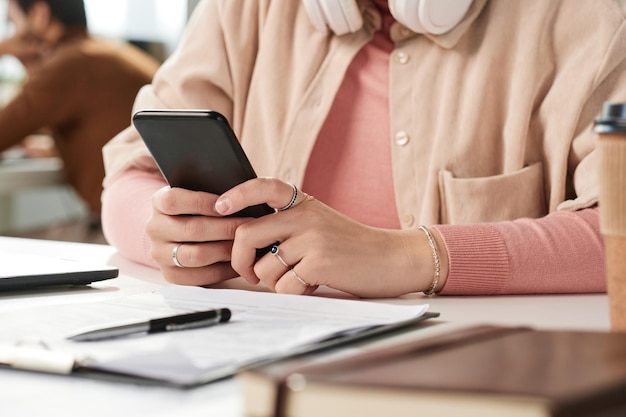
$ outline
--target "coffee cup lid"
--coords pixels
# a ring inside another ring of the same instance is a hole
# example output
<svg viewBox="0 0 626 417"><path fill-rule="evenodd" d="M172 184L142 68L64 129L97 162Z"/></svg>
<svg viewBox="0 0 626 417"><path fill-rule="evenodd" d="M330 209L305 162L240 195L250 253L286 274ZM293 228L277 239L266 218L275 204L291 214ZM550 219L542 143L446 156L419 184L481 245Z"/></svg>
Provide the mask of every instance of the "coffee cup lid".
<svg viewBox="0 0 626 417"><path fill-rule="evenodd" d="M615 103L607 102L603 104L601 116L594 121L594 131L597 133L626 133L626 103Z"/></svg>

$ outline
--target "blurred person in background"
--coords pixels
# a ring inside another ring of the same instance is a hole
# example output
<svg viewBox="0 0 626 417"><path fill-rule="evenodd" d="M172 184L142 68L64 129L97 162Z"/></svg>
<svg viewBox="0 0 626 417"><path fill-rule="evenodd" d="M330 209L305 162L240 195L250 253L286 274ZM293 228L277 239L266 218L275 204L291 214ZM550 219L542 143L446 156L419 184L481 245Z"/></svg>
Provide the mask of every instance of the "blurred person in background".
<svg viewBox="0 0 626 417"><path fill-rule="evenodd" d="M130 44L99 39L89 36L83 0L8 0L8 16L15 29L13 35L0 42L0 55L12 55L20 61L26 70L27 78L14 97L0 111L0 152L19 144L28 136L44 131L49 133L54 142L54 150L63 160L66 180L86 203L92 225L99 225L102 185L104 175L101 148L110 138L128 125L133 101L140 87L150 82L159 62Z"/></svg>

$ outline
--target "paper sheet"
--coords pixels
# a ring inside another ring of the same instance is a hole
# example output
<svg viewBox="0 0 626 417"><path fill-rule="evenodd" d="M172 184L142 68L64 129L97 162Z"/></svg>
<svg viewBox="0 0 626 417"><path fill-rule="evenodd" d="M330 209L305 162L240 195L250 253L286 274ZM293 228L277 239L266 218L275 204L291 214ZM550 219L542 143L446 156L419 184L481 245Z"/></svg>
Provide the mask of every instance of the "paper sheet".
<svg viewBox="0 0 626 417"><path fill-rule="evenodd" d="M80 358L90 357L93 365L105 370L114 371L186 385L199 381L204 382L230 375L242 367L266 358L281 357L300 347L321 341L339 333L406 321L423 316L429 305L392 305L356 300L344 300L311 296L298 296L238 290L210 289L170 285L165 287L158 293L136 295L95 303L68 304L21 310L9 319L0 321L0 344L38 344L52 350L72 352ZM69 342L64 337L89 329L151 319L179 313L227 306L233 312L230 323L206 328L97 342Z"/></svg>

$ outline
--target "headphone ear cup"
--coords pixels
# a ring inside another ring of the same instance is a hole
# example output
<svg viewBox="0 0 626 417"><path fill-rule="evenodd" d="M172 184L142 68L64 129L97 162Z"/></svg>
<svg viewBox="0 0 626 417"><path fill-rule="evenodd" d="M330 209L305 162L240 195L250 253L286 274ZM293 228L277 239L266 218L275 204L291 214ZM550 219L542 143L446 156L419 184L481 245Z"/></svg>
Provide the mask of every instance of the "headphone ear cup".
<svg viewBox="0 0 626 417"><path fill-rule="evenodd" d="M474 0L389 0L389 5L394 18L409 28L418 33L428 33L436 35L445 33L453 29L463 19Z"/></svg>
<svg viewBox="0 0 626 417"><path fill-rule="evenodd" d="M357 31L363 26L363 19L356 0L303 0L304 5L314 26L319 30L326 31L329 27L335 34L340 35Z"/></svg>
<svg viewBox="0 0 626 417"><path fill-rule="evenodd" d="M391 13L396 20L417 33L426 33L427 31L421 23L419 15L419 7L422 0L389 0L388 2Z"/></svg>
<svg viewBox="0 0 626 417"><path fill-rule="evenodd" d="M321 31L325 31L329 28L323 12L321 8L318 0L302 0L311 22L317 30Z"/></svg>

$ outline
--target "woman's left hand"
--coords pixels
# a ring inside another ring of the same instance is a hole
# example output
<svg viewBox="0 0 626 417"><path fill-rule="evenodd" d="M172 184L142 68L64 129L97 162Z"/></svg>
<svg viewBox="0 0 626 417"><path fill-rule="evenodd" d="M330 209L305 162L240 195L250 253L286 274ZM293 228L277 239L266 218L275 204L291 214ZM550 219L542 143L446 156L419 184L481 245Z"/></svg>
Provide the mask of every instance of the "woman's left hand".
<svg viewBox="0 0 626 417"><path fill-rule="evenodd" d="M318 286L323 285L362 297L393 297L412 292L423 291L429 287L433 276L433 262L431 250L423 233L418 230L404 231L380 229L361 224L334 210L299 190L291 208L253 220L239 226L236 231L232 252L232 267L248 281L255 284L260 281L275 292L295 294L311 294ZM271 207L282 208L290 203L296 190L289 184L274 178L257 178L237 186L223 194L217 201L215 207L220 214L227 215L238 211L245 207L267 202ZM255 249L271 245L278 242L273 251L257 259Z"/></svg>

